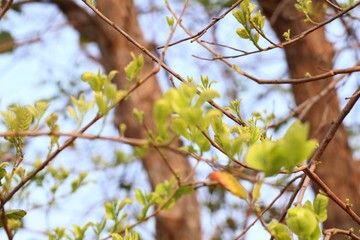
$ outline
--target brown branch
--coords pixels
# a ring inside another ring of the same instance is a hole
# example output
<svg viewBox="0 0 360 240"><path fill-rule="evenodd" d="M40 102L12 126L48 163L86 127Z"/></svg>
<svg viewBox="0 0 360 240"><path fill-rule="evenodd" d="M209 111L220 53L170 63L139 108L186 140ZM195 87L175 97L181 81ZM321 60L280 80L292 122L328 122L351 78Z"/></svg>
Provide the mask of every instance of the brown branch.
<svg viewBox="0 0 360 240"><path fill-rule="evenodd" d="M324 73L309 77L295 79L279 80L264 80L253 78L251 79L260 84L297 84L311 82L316 81L335 76L336 75L343 74L347 74L360 71L360 66L356 65L356 66L348 68L340 69L330 70Z"/></svg>
<svg viewBox="0 0 360 240"><path fill-rule="evenodd" d="M340 199L337 196L321 179L320 177L309 168L304 169L304 173L320 187L335 203L351 216L352 219L358 224L360 224L360 218L351 208L351 207L346 204Z"/></svg>
<svg viewBox="0 0 360 240"><path fill-rule="evenodd" d="M7 236L9 240L12 240L13 239L13 235L12 234L11 229L9 229L8 222L6 214L5 207L4 208L5 203L3 199L1 199L0 202L1 206L0 204L1 212L1 220Z"/></svg>
<svg viewBox="0 0 360 240"><path fill-rule="evenodd" d="M30 137L51 136L74 137L82 139L96 140L96 139L109 141L118 142L134 146L144 146L148 144L148 140L146 139L141 139L129 138L121 136L114 137L89 134L85 134L80 132L72 132L68 133L64 132L60 132L38 131L26 131L24 132L6 132L0 133L0 137L14 137L25 136Z"/></svg>
<svg viewBox="0 0 360 240"><path fill-rule="evenodd" d="M311 162L317 164L326 148L334 136L336 132L341 125L344 119L354 106L358 100L360 96L360 94L356 94L351 97L346 105L340 113L338 117L333 122L330 128L322 141L319 146L316 150L310 161ZM360 91L360 87L354 92L356 93Z"/></svg>
<svg viewBox="0 0 360 240"><path fill-rule="evenodd" d="M259 84L266 84L270 85L277 84L275 85L282 84L295 84L293 85L299 84L317 81L332 77L336 75L353 73L354 72L358 72L360 71L360 67L357 62L355 66L347 68L330 70L324 73L308 77L301 78L287 79L280 79L276 80L266 79L260 79L251 75L244 71L240 70L237 66L227 62L235 71L241 75L246 77L254 81ZM204 60L208 60L210 59L194 56L195 57ZM222 60L224 59L220 58L218 59Z"/></svg>
<svg viewBox="0 0 360 240"><path fill-rule="evenodd" d="M3 1L5 2L5 6L4 7L0 6L1 7L0 10L0 21L2 18L10 8L13 2L13 0L11 0L5 1L7 0Z"/></svg>
<svg viewBox="0 0 360 240"><path fill-rule="evenodd" d="M323 232L325 236L324 240L326 240L330 239L332 235L340 234L341 235L346 235L350 237L351 239L360 240L360 236L356 235L353 231L349 230L346 230L333 228L331 229L327 229L323 230Z"/></svg>
<svg viewBox="0 0 360 240"><path fill-rule="evenodd" d="M298 204L300 202L303 195L306 190L308 185L309 185L310 179L316 182L333 201L343 209L358 223L360 223L360 217L354 212L334 194L331 190L314 172L319 161L322 155L338 129L341 125L344 119L351 110L356 103L360 96L358 93L360 90L360 86L355 92L346 105L340 113L338 117L334 120L330 128L323 139L313 155L310 160L310 168L305 168L304 171L307 175L307 177L304 182L302 188L301 193L299 196Z"/></svg>

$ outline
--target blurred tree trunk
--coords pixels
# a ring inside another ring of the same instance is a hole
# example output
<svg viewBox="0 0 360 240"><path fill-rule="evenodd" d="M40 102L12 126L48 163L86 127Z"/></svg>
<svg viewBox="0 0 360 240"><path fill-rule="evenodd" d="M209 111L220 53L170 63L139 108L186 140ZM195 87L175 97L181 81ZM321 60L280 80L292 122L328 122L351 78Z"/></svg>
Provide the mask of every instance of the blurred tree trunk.
<svg viewBox="0 0 360 240"><path fill-rule="evenodd" d="M119 88L124 88L127 82L125 77L124 68L132 59L130 53L140 54L141 52L119 33L96 16L91 15L78 6L74 1L53 0L68 18L70 23L84 36L97 43L101 52L103 65L107 72L114 70L120 71L115 80ZM170 210L161 212L156 217L156 239L161 240L168 240L201 239L200 210L195 194L191 194L186 196L179 200L175 206ZM144 112L144 123L148 129L154 129L154 124L152 116L152 110L154 103L161 95L161 90L157 81L156 76L154 76L134 92L129 99L116 110L115 125L118 126L121 122L127 125L126 136L136 138L146 138L148 137L143 126L138 123L132 114L132 110L136 107ZM163 151L166 161L154 150L150 150L143 158L143 165L147 173L150 183L153 188L159 183L169 179L173 176L166 162L179 174L181 179L188 177L191 172L192 167L186 158L175 154L169 151ZM99 0L97 6L100 11L119 26L131 36L145 46L147 46L138 22L136 8L132 0ZM142 74L142 78L146 75L153 69L154 65L150 58L144 56L145 60ZM181 145L180 141L173 143L175 147Z"/></svg>
<svg viewBox="0 0 360 240"><path fill-rule="evenodd" d="M321 160L321 164L317 167L316 172L331 189L344 201L348 198L354 205L355 213L359 208L358 199L360 198L359 185L359 173L354 167L352 153L347 140L347 135L343 126L338 131L324 153ZM324 28L320 28L301 40L289 45L284 48L291 78L304 78L306 71L313 75L323 73L324 69L329 71L333 66L334 46L326 39ZM271 22L273 28L279 39L284 40L283 33L290 29L292 37L308 29L313 26L304 21L304 16L294 8L295 0L258 0L264 12L264 13ZM329 128L333 120L338 116L340 109L336 91L334 90L325 96L317 103L310 110L303 120L310 123L311 127L311 137L321 141ZM322 80L309 83L293 85L293 92L297 105L316 95L329 84L332 78ZM329 208L328 219L324 226L326 228L330 228L334 227L347 229L354 226L354 222L345 212L331 201ZM324 8L320 4L324 3L321 1L316 12L316 20L321 21L325 16ZM318 192L318 186L314 185L314 189Z"/></svg>

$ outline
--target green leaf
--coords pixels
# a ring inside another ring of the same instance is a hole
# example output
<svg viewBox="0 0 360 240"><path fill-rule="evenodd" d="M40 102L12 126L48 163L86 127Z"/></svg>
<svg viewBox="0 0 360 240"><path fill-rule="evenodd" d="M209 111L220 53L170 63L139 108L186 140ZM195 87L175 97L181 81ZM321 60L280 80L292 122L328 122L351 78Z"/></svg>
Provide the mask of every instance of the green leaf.
<svg viewBox="0 0 360 240"><path fill-rule="evenodd" d="M310 210L306 208L297 207L293 207L288 210L288 215L286 219L286 222L288 226L294 233L300 237L306 237L304 238L311 236L316 230L318 226L318 222L316 216L316 214Z"/></svg>
<svg viewBox="0 0 360 240"><path fill-rule="evenodd" d="M244 14L239 10L234 10L233 9L232 14L235 18L240 24L245 25L246 23L246 19Z"/></svg>
<svg viewBox="0 0 360 240"><path fill-rule="evenodd" d="M0 54L8 52L12 52L14 49L16 45L15 41L10 32L6 31L1 31L0 34Z"/></svg>
<svg viewBox="0 0 360 240"><path fill-rule="evenodd" d="M283 38L284 36L285 41L290 41L291 39L291 33L289 28L287 31L283 33Z"/></svg>
<svg viewBox="0 0 360 240"><path fill-rule="evenodd" d="M287 227L287 226L283 224L278 222L278 221L273 219L269 224L268 226L267 226L271 234L275 239L276 240L292 240L291 233Z"/></svg>
<svg viewBox="0 0 360 240"><path fill-rule="evenodd" d="M252 193L252 198L253 202L255 202L260 198L261 194L260 189L261 191L262 183L263 182L257 182L253 188Z"/></svg>
<svg viewBox="0 0 360 240"><path fill-rule="evenodd" d="M46 125L52 130L54 127L58 119L58 115L57 113L53 113L49 115L46 119Z"/></svg>
<svg viewBox="0 0 360 240"><path fill-rule="evenodd" d="M328 197L322 194L317 194L317 195L314 201L314 211L318 217L319 221L322 222L326 221L327 217L327 209L328 201L329 201Z"/></svg>
<svg viewBox="0 0 360 240"><path fill-rule="evenodd" d="M120 95L118 93L116 84L108 83L104 85L103 91L102 91L107 100L107 103L111 105L115 104L120 99Z"/></svg>
<svg viewBox="0 0 360 240"><path fill-rule="evenodd" d="M196 143L199 147L201 152L205 152L209 150L210 150L211 144L207 138L203 135L203 133L196 128L194 127L191 131L191 140Z"/></svg>
<svg viewBox="0 0 360 240"><path fill-rule="evenodd" d="M109 108L107 106L107 100L106 98L102 93L98 92L94 92L95 101L99 110L99 113L102 114L106 114L109 110Z"/></svg>
<svg viewBox="0 0 360 240"><path fill-rule="evenodd" d="M132 52L131 55L133 59L125 68L124 67L126 77L128 81L129 82L136 78L138 78L141 72L143 67L144 61L143 55L141 53L137 58Z"/></svg>
<svg viewBox="0 0 360 240"><path fill-rule="evenodd" d="M162 98L157 101L156 101L153 112L154 112L154 114L155 122L158 127L163 126L165 125L168 119L168 117L172 111L171 107L169 103L169 102Z"/></svg>
<svg viewBox="0 0 360 240"><path fill-rule="evenodd" d="M179 111L179 115L188 123L186 124L192 125L196 125L202 117L202 113L203 113L202 109L199 107L196 107L192 108L186 108L182 109Z"/></svg>
<svg viewBox="0 0 360 240"><path fill-rule="evenodd" d="M118 71L114 70L112 70L111 72L110 70L110 74L109 72L107 79L109 84L111 81L112 81L116 74L118 74Z"/></svg>
<svg viewBox="0 0 360 240"><path fill-rule="evenodd" d="M321 236L321 230L319 225L318 224L315 230L310 236L309 238L298 239L301 240L306 240L304 239L313 240L319 240Z"/></svg>
<svg viewBox="0 0 360 240"><path fill-rule="evenodd" d="M14 210L9 210L5 213L7 218L10 219L14 219L19 220L23 218L26 214L26 211L19 209L12 209Z"/></svg>
<svg viewBox="0 0 360 240"><path fill-rule="evenodd" d="M248 198L248 194L246 190L238 181L235 177L230 174L226 172L215 171L208 175L208 178L212 181L218 182L220 184L226 189L236 196L246 200Z"/></svg>
<svg viewBox="0 0 360 240"><path fill-rule="evenodd" d="M220 118L222 117L222 113L217 109L210 109L207 113L206 111L205 117L203 117L202 121L199 122L199 126L201 130L206 131L207 131L210 125L214 118Z"/></svg>
<svg viewBox="0 0 360 240"><path fill-rule="evenodd" d="M250 33L245 29L243 28L238 28L236 31L236 32L241 38L246 39L250 39L251 37Z"/></svg>
<svg viewBox="0 0 360 240"><path fill-rule="evenodd" d="M140 123L142 124L143 122L144 117L144 113L143 111L136 108L134 108L133 111L133 115L139 122Z"/></svg>
<svg viewBox="0 0 360 240"><path fill-rule="evenodd" d="M20 131L24 131L29 130L30 127L33 119L33 116L31 112L28 108L29 107L22 106L18 106L18 105L9 108L9 114L12 115L11 120L13 121L12 123L6 123L7 126L9 124L10 128L7 130ZM11 119L9 119L5 119L7 117L4 117L4 120L7 121ZM13 116L10 112L14 113L14 115Z"/></svg>
<svg viewBox="0 0 360 240"><path fill-rule="evenodd" d="M172 130L179 135L184 137L188 139L189 138L189 134L187 130L188 129L188 125L185 121L185 120L179 117L174 117L173 119L172 117L171 126Z"/></svg>
<svg viewBox="0 0 360 240"><path fill-rule="evenodd" d="M6 218L9 220L21 220L27 213L26 211L19 209L12 209L14 210L9 210L5 212ZM3 225L2 221L0 221L0 227L4 226ZM1 218L1 213L0 216Z"/></svg>
<svg viewBox="0 0 360 240"><path fill-rule="evenodd" d="M245 158L245 162L251 167L264 172L266 176L271 176L277 173L281 168L285 168L286 170L290 171L309 157L316 147L316 141L312 140L307 140L308 134L308 125L302 124L298 121L295 121L290 127L284 137L274 142L267 140L260 142L258 142L250 146Z"/></svg>
<svg viewBox="0 0 360 240"><path fill-rule="evenodd" d="M257 43L258 43L258 41L260 37L259 33L256 32L253 37L254 42Z"/></svg>
<svg viewBox="0 0 360 240"><path fill-rule="evenodd" d="M175 194L174 193L174 198L177 200L181 198L182 196L190 194L194 192L194 188L191 186L182 186L178 189L177 190Z"/></svg>
<svg viewBox="0 0 360 240"><path fill-rule="evenodd" d="M115 220L116 218L113 206L110 202L106 202L104 205L105 209L105 213L106 219Z"/></svg>
<svg viewBox="0 0 360 240"><path fill-rule="evenodd" d="M240 8L243 13L247 15L250 15L251 12L249 7L250 3L250 0L243 0L240 5Z"/></svg>
<svg viewBox="0 0 360 240"><path fill-rule="evenodd" d="M95 74L91 72L87 72L82 75L82 79L83 81L88 83L93 91L97 91L96 92L101 90L103 86L103 83L99 77Z"/></svg>
<svg viewBox="0 0 360 240"><path fill-rule="evenodd" d="M7 172L5 168L0 168L0 180L4 177L6 176ZM0 181L0 187L2 185Z"/></svg>
<svg viewBox="0 0 360 240"><path fill-rule="evenodd" d="M265 176L271 176L277 173L280 169L283 163L283 159L278 159L276 155L277 154L274 154L276 146L275 143L268 140L266 140L260 143L256 143L250 146L248 151L246 155L245 156L245 163L249 166L260 171L263 171L265 174Z"/></svg>
<svg viewBox="0 0 360 240"><path fill-rule="evenodd" d="M168 27L173 27L175 19L174 21L174 18L172 16L168 17L170 16L166 16L166 20L168 25L170 26Z"/></svg>
<svg viewBox="0 0 360 240"><path fill-rule="evenodd" d="M86 0L86 2L90 3L90 5L94 5L94 0Z"/></svg>
<svg viewBox="0 0 360 240"><path fill-rule="evenodd" d="M145 205L146 201L145 197L141 191L142 190L136 189L135 190L135 194L136 200L137 200L139 204L144 205Z"/></svg>
<svg viewBox="0 0 360 240"><path fill-rule="evenodd" d="M67 106L67 110L71 118L73 118L77 123L79 120L79 119L75 110L72 106Z"/></svg>
<svg viewBox="0 0 360 240"><path fill-rule="evenodd" d="M37 111L36 118L40 119L48 108L49 107L49 103L44 101L39 101L35 102L35 108Z"/></svg>
<svg viewBox="0 0 360 240"><path fill-rule="evenodd" d="M285 168L290 171L296 166L300 164L305 160L309 158L317 146L317 142L314 140L308 140L309 124L303 124L299 121L295 121L290 127L286 133L283 139L280 140L282 146L279 146L285 150L286 148L286 153L288 156L288 160Z"/></svg>
<svg viewBox="0 0 360 240"><path fill-rule="evenodd" d="M203 105L206 102L214 99L215 98L219 98L220 96L219 92L215 90L211 89L205 89L205 90L201 92L197 101L195 107L199 107Z"/></svg>
<svg viewBox="0 0 360 240"><path fill-rule="evenodd" d="M112 237L112 240L123 240L123 237L117 233L113 233L109 235Z"/></svg>

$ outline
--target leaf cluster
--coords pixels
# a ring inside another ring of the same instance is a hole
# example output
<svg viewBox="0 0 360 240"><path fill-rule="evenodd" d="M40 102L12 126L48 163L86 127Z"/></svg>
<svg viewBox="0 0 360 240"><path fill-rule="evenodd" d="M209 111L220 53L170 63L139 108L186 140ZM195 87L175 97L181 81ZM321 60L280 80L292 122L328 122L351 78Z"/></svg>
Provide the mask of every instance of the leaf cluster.
<svg viewBox="0 0 360 240"><path fill-rule="evenodd" d="M251 0L243 0L240 5L240 10L236 9L231 12L235 18L242 26L242 28L237 28L236 32L238 36L244 39L248 39L253 42L254 45L259 49L261 49L258 43L260 36L259 32L263 34L263 29L265 22L265 16L262 15L260 10L257 11L256 14L253 14L257 6L249 1Z"/></svg>
<svg viewBox="0 0 360 240"><path fill-rule="evenodd" d="M87 72L82 75L82 81L87 82L93 91L94 97L95 102L98 108L99 115L105 115L113 106L117 104L121 97L124 96L125 92L117 89L117 86L111 82L117 73L117 71L112 71L107 75L101 74L99 70L97 74L91 72ZM81 95L79 100L72 99L72 101L77 107L80 114L80 118L75 114L73 109L69 112L72 117L79 122L79 120L83 119L83 114L93 106L91 102L86 103L83 97Z"/></svg>
<svg viewBox="0 0 360 240"><path fill-rule="evenodd" d="M327 217L327 213L328 197L322 194L318 194L312 204L308 199L303 206L290 208L286 219L286 225L279 222L273 219L268 226L267 226L273 237L277 240L292 240L291 233L292 232L297 235L299 240L318 240L321 236L320 223L326 221Z"/></svg>
<svg viewBox="0 0 360 240"><path fill-rule="evenodd" d="M313 153L318 143L314 140L308 140L308 125L302 124L298 121L295 121L290 127L283 138L276 141L265 140L254 144L250 147L245 157L245 161L249 166L265 173L265 176L272 176L278 173L282 169L290 171L295 167L307 159Z"/></svg>

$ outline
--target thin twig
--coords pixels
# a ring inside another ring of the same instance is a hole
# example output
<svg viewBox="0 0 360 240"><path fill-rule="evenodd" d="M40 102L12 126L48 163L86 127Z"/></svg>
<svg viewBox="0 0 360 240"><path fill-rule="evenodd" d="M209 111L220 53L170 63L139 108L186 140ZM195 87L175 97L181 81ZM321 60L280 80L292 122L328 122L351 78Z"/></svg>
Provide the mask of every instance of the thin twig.
<svg viewBox="0 0 360 240"><path fill-rule="evenodd" d="M319 146L316 150L312 156L310 160L310 167L303 170L309 176L305 180L298 199L297 203L301 202L304 194L310 182L310 178L318 184L337 204L348 212L350 216L352 216L355 221L359 221L360 224L360 218L344 203L330 190L314 172L318 163L319 163L321 157L330 142L333 138L336 132L341 125L344 119L354 106L359 98L360 94L355 95L355 96L351 98L335 120L333 122L330 128L321 142ZM360 87L355 91L355 93L359 91Z"/></svg>
<svg viewBox="0 0 360 240"><path fill-rule="evenodd" d="M79 132L72 132L68 133L64 132L60 132L38 131L34 132L32 131L27 131L23 132L6 132L0 133L0 137L25 137L23 136L30 137L52 136L67 137L75 137L80 139L99 140L105 140L109 141L118 142L131 145L134 146L144 146L148 144L149 143L147 139L143 139L129 138L121 136L114 137L97 135L91 134L86 134Z"/></svg>
<svg viewBox="0 0 360 240"><path fill-rule="evenodd" d="M311 33L324 26L341 17L355 8L360 5L360 1L356 2L352 5L330 18L307 30L293 37L288 41L279 43L280 44L273 45L266 48L263 48L261 51L257 50L238 55L226 56L220 57L223 58L237 58L265 51L268 51L277 48L282 48L299 40L305 37ZM219 57L211 59L212 60L219 59Z"/></svg>
<svg viewBox="0 0 360 240"><path fill-rule="evenodd" d="M213 18L213 21L209 24L202 30L196 34L183 39L177 41L168 45L170 47L189 40L193 40L191 42L197 41L200 37L204 35L207 31L219 21L222 19L237 6L244 0L239 0L236 2L221 15L219 17ZM165 47L163 46L161 46L157 48L160 49Z"/></svg>
<svg viewBox="0 0 360 240"><path fill-rule="evenodd" d="M357 94L353 96L355 97L350 98L348 102L340 113L338 117L333 122L331 127L326 134L324 138L317 149L316 150L310 161L313 163L317 164L319 162L320 158L328 145L334 136L336 132L341 125L344 119L354 106L358 100L360 96L360 94ZM360 91L360 86L355 92L355 93L359 91Z"/></svg>
<svg viewBox="0 0 360 240"><path fill-rule="evenodd" d="M264 213L268 211L282 195L286 192L287 188L289 188L292 184L294 182L299 178L302 176L300 175L301 176L297 176L288 182L285 186L280 192L267 207L262 210L254 221L250 224L238 235L233 239L235 240L239 239L244 236L255 223L264 215Z"/></svg>
<svg viewBox="0 0 360 240"><path fill-rule="evenodd" d="M0 205L1 211L0 209L1 213L1 221L4 228L7 236L9 240L12 240L13 239L13 235L12 234L11 229L9 229L7 216L6 215L5 207L5 203L2 198L0 201L1 207Z"/></svg>
<svg viewBox="0 0 360 240"><path fill-rule="evenodd" d="M329 236L327 239L330 239L332 235L340 234L342 235L346 235L350 237L351 239L360 240L360 236L356 235L353 231L349 230L338 229L336 228L330 228L332 229L327 229L323 230L323 232L326 237Z"/></svg>
<svg viewBox="0 0 360 240"><path fill-rule="evenodd" d="M350 217L358 224L360 224L360 218L351 208L351 207L346 204L339 198L337 196L321 179L320 177L309 168L304 169L304 173L320 187L327 195L330 198L340 207L346 212L347 212Z"/></svg>
<svg viewBox="0 0 360 240"><path fill-rule="evenodd" d="M273 80L269 79L260 79L242 70L235 65L230 62L223 57L217 52L213 49L206 45L203 41L197 40L199 44L216 57L211 59L196 57L203 60L219 60L226 64L229 67L235 70L239 74L248 78L259 84L297 84L316 81L332 77L336 75L343 74L348 74L354 72L360 71L359 63L356 63L353 67L341 69L330 70L324 73L308 77L301 78L295 79L283 79L285 80L277 79ZM179 21L180 26L188 35L192 36L192 33ZM178 20L178 17L174 11L169 7L168 8L173 17ZM235 121L231 116L230 118Z"/></svg>
<svg viewBox="0 0 360 240"><path fill-rule="evenodd" d="M317 95L310 98L298 105L295 109L291 111L291 113L286 116L282 118L276 122L266 126L267 129L271 128L275 128L286 122L290 119L295 116L299 116L300 120L302 117L300 116L306 115L309 110L324 96L330 92L332 90L336 89L336 85L344 78L347 76L343 75L335 79L325 88L318 94Z"/></svg>

